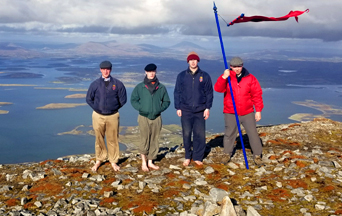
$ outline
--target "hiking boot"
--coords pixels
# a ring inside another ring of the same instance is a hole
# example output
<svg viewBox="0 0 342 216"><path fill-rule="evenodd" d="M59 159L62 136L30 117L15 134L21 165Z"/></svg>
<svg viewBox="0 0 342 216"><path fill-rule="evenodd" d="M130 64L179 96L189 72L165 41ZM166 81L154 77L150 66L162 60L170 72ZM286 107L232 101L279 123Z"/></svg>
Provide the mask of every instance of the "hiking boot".
<svg viewBox="0 0 342 216"><path fill-rule="evenodd" d="M224 154L221 159L221 163L225 165L229 163L231 159L231 156L228 154Z"/></svg>
<svg viewBox="0 0 342 216"><path fill-rule="evenodd" d="M256 155L254 158L254 162L257 166L261 166L265 164L263 162L261 156L262 155Z"/></svg>

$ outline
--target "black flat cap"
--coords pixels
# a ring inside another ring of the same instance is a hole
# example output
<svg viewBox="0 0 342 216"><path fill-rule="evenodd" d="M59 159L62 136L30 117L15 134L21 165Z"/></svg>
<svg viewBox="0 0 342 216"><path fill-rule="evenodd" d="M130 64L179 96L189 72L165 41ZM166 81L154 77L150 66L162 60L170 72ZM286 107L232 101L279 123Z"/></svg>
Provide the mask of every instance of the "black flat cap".
<svg viewBox="0 0 342 216"><path fill-rule="evenodd" d="M112 65L110 61L104 61L100 63L100 68L103 69L112 69Z"/></svg>
<svg viewBox="0 0 342 216"><path fill-rule="evenodd" d="M147 65L146 65L144 70L147 71L156 71L157 67L155 64L151 63Z"/></svg>

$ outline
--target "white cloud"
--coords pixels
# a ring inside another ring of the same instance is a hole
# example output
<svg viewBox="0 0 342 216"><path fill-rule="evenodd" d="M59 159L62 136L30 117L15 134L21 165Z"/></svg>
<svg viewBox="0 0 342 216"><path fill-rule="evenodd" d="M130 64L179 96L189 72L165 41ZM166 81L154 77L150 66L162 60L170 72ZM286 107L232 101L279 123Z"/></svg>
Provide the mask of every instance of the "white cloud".
<svg viewBox="0 0 342 216"><path fill-rule="evenodd" d="M61 1L49 0L1 0L4 7L0 7L0 33L30 31L43 34L49 34L63 32L86 34L102 33L150 35L157 34L166 35L173 34L186 35L213 36L217 35L216 26L213 9L213 1L209 0L124 0L65 0ZM311 12L300 15L298 24L292 17L288 21L280 22L242 23L226 28L223 20L219 18L223 34L231 36L251 36L297 38L316 38L328 41L337 41L342 39L342 27L340 23L341 17L339 10L342 6L342 1L338 0L321 1L303 0L274 1L264 0L253 1L247 0L234 1L230 0L220 0L215 2L218 9L218 13L225 21L230 22L243 12L246 16L261 15L275 17L283 16L292 10L304 10L309 8Z"/></svg>

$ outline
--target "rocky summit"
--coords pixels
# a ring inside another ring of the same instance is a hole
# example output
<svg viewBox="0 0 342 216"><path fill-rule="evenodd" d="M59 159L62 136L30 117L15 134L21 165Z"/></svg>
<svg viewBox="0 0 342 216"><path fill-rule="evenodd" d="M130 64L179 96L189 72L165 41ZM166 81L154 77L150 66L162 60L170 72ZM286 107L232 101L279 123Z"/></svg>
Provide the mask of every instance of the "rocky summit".
<svg viewBox="0 0 342 216"><path fill-rule="evenodd" d="M161 147L156 164L160 166L159 170L143 172L139 155L135 153L122 153L119 162L121 168L120 172L114 172L108 162L103 163L95 174L89 170L95 161L94 155L77 155L34 163L0 165L0 215L20 216L43 215L51 216L64 215L96 216L105 215L175 215L188 216L235 215L239 216L294 215L342 215L342 171L341 167L342 147L342 123L326 119L316 119L307 122L258 127L258 131L263 144L263 166L258 167L254 164L247 136L243 134L243 138L248 164L245 159L238 136L236 150L229 164L220 163L224 157L222 144L223 134L216 134L207 137L207 150L203 166L196 166L193 162L187 167L183 167L184 149L180 142L171 147Z"/></svg>

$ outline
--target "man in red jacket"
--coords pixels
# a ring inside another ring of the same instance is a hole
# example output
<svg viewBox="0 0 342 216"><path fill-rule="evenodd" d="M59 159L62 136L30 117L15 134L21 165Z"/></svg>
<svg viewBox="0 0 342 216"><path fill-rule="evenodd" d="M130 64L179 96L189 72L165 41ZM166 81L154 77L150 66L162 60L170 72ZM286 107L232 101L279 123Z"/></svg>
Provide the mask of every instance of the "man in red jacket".
<svg viewBox="0 0 342 216"><path fill-rule="evenodd" d="M254 161L256 165L262 165L263 163L261 158L262 152L262 146L256 127L256 122L261 119L261 112L264 107L262 97L262 90L257 79L244 68L242 59L238 57L233 57L230 61L230 69L225 70L223 74L218 79L214 86L214 90L221 93L224 93L224 107L225 131L223 143L224 143L224 151L228 156L222 160L223 163L228 163L230 160L234 149L234 145L238 131L233 103L227 78L230 76L233 93L237 112L239 118L239 122L243 125L247 133L252 150L253 151Z"/></svg>

